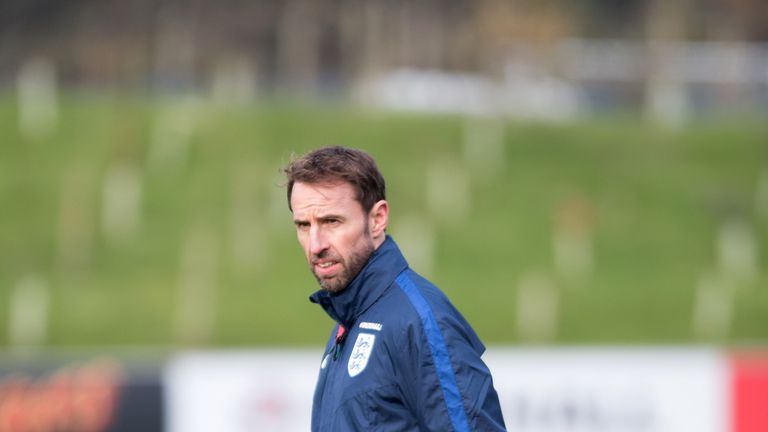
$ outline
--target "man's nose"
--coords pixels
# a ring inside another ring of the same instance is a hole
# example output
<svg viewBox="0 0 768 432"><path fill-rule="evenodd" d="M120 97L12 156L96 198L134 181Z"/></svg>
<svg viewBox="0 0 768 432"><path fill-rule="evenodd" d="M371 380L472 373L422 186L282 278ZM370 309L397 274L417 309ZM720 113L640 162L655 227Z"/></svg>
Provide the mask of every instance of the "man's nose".
<svg viewBox="0 0 768 432"><path fill-rule="evenodd" d="M313 256L319 256L329 247L328 242L326 237L322 231L317 227L312 227L310 230L310 254Z"/></svg>

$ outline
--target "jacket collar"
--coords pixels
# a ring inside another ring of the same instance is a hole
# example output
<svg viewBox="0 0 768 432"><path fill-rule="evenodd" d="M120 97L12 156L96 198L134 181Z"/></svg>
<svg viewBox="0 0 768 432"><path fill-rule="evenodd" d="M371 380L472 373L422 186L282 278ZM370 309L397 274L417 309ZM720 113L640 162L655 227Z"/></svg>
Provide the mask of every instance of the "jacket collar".
<svg viewBox="0 0 768 432"><path fill-rule="evenodd" d="M407 268L408 264L393 239L387 235L386 239L371 255L367 263L353 279L345 289L337 293L331 293L321 290L317 291L309 297L311 302L319 304L331 318L340 323L349 329L354 324L358 317L374 304L385 292L400 273Z"/></svg>

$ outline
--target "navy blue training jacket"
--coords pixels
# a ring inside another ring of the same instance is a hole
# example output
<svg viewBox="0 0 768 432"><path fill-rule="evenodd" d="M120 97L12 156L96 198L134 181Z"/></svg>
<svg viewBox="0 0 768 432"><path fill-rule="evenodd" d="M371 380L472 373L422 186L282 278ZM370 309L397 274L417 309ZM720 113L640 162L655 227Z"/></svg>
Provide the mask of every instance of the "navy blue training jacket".
<svg viewBox="0 0 768 432"><path fill-rule="evenodd" d="M320 305L337 322L323 356L313 402L312 431L333 432L358 431L458 431L505 431L505 426L489 369L480 358L485 348L472 328L438 288L411 270L394 241L389 237L371 256L367 264L342 292L335 294L319 291L310 296L311 301ZM341 343L336 343L340 324L346 329Z"/></svg>

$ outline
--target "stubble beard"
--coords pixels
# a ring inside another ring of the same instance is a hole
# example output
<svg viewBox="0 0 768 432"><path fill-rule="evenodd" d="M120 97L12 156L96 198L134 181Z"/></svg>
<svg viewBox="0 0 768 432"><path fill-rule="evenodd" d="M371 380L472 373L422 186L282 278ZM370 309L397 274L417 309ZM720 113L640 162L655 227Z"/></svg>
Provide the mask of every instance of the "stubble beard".
<svg viewBox="0 0 768 432"><path fill-rule="evenodd" d="M348 285L357 275L366 264L375 249L373 241L368 232L367 222L363 232L364 243L360 249L352 252L349 257L349 260L344 260L340 257L335 257L342 265L343 269L341 273L332 278L322 278L312 271L320 286L325 291L331 293L338 293L345 289ZM324 258L328 255L324 255L317 258Z"/></svg>

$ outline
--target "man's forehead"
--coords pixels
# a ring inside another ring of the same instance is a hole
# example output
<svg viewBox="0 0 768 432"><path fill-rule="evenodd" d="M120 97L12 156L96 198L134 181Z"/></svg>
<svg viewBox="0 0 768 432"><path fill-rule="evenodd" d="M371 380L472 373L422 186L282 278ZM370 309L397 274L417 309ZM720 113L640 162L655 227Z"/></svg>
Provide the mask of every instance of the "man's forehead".
<svg viewBox="0 0 768 432"><path fill-rule="evenodd" d="M354 189L350 184L345 182L323 183L312 183L296 182L293 186L291 198L291 204L295 211L299 210L304 207L322 207L344 205L349 205L356 202Z"/></svg>

